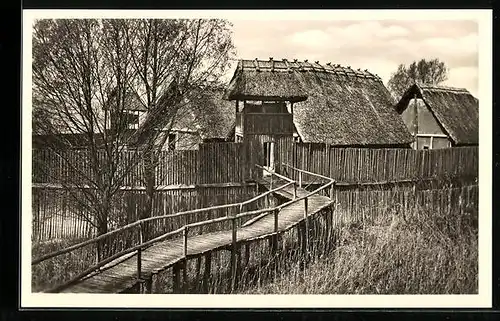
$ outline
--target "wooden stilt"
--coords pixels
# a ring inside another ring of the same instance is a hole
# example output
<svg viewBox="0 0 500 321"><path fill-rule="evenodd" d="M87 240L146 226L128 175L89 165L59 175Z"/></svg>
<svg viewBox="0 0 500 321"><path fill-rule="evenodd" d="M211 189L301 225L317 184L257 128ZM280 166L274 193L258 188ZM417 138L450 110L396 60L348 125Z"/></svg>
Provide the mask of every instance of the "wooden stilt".
<svg viewBox="0 0 500 321"><path fill-rule="evenodd" d="M211 271L211 252L209 252L205 254L205 263L203 279L203 291L204 293L208 293L209 291L209 283Z"/></svg>
<svg viewBox="0 0 500 321"><path fill-rule="evenodd" d="M146 294L151 294L152 292L152 281L153 275L151 274L148 276L143 278L141 285L142 286L141 293Z"/></svg>
<svg viewBox="0 0 500 321"><path fill-rule="evenodd" d="M180 293L180 263L177 263L172 266L173 271L173 293Z"/></svg>
<svg viewBox="0 0 500 321"><path fill-rule="evenodd" d="M186 257L183 261L182 268L182 285L181 283L182 289L182 293L187 293L189 289L188 279L187 275L188 263L188 261Z"/></svg>
<svg viewBox="0 0 500 321"><path fill-rule="evenodd" d="M200 256L198 256L196 260L196 279L195 281L198 288L199 286L200 282L201 284L200 277L201 263L202 257Z"/></svg>
<svg viewBox="0 0 500 321"><path fill-rule="evenodd" d="M241 279L242 271L241 256L241 249L242 248L238 247L236 261L236 270L235 281L235 285L234 289L236 289Z"/></svg>
<svg viewBox="0 0 500 321"><path fill-rule="evenodd" d="M250 253L250 245L249 243L245 243L244 246L245 247L244 262L245 267L247 267L249 263Z"/></svg>
<svg viewBox="0 0 500 321"><path fill-rule="evenodd" d="M324 239L325 245L325 252L329 252L331 249L330 245L332 240L331 239L332 235L331 230L332 232L333 218L334 213L333 210L333 206L329 209L331 210L326 211L326 226L325 241Z"/></svg>
<svg viewBox="0 0 500 321"><path fill-rule="evenodd" d="M236 282L236 272L237 266L236 268L237 252L237 235L236 224L236 220L234 217L232 220L232 237L231 258L230 266L231 272L231 291L233 290Z"/></svg>
<svg viewBox="0 0 500 321"><path fill-rule="evenodd" d="M232 293L235 290L237 282L238 274L238 263L239 251L237 247L233 247L231 251L231 285L230 289Z"/></svg>
<svg viewBox="0 0 500 321"><path fill-rule="evenodd" d="M301 225L300 223L296 225L297 241L297 243L300 249L302 242Z"/></svg>
<svg viewBox="0 0 500 321"><path fill-rule="evenodd" d="M303 242L304 240L304 246L307 247L309 242L308 237L309 239L309 225L308 206L308 199L307 196L304 200L304 237Z"/></svg>
<svg viewBox="0 0 500 321"><path fill-rule="evenodd" d="M300 242L301 255L302 254L303 259L305 259L307 253L307 249L306 228L305 222L301 222L302 223L299 223Z"/></svg>
<svg viewBox="0 0 500 321"><path fill-rule="evenodd" d="M274 222L274 233L269 239L270 252L273 258L276 256L277 247L278 239L278 226L279 228L278 221L278 216L279 212L278 210L274 210L273 212Z"/></svg>

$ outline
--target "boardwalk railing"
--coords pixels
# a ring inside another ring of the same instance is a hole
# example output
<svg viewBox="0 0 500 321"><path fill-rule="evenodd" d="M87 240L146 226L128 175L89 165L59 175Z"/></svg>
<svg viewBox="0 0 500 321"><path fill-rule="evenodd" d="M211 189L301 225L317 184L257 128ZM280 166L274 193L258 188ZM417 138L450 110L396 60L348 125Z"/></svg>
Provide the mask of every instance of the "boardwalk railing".
<svg viewBox="0 0 500 321"><path fill-rule="evenodd" d="M147 277L143 273L141 265L141 252L154 244L175 237L183 237L183 255L180 259L188 260L188 243L189 235L196 235L195 230L206 225L228 221L232 221L232 248L236 248L238 219L254 216L253 220L246 222L243 226L271 213L274 215L274 232L268 235L278 235L278 214L281 209L296 202L304 200L304 217L307 226L308 213L307 209L308 197L314 195L327 188L333 186L334 180L330 178L328 183L305 195L298 197L296 188L297 182L270 170L271 175L286 180L285 184L270 190L244 202L210 207L143 219L104 234L90 240L73 245L64 249L47 254L32 260L32 266L44 270L48 269L57 272L53 267L43 265L49 263L57 265L73 260L83 260L83 266L79 266L79 272L61 280L61 276L53 275L49 283L51 287L47 292L58 292L80 280L97 273L101 270L118 264L133 255L137 255L137 280L139 284ZM165 221L169 218L215 210L230 207L239 207L239 213L203 221L187 224L182 227L149 240L144 240L144 233L149 222L161 220ZM245 206L271 194L290 186L294 184L294 195L293 199L278 206L251 211L244 211ZM82 258L82 253L77 252L87 247L87 260ZM88 250L88 246L95 246L95 249ZM88 253L94 253L89 260ZM198 234L202 234L200 229Z"/></svg>
<svg viewBox="0 0 500 321"><path fill-rule="evenodd" d="M300 180L298 182L293 180L288 177L279 174L264 167L257 165L257 167L265 170L276 177L281 178L290 182L293 182L294 186L293 196L292 200L285 203L276 207L278 210L286 206L290 205L299 201L304 200L305 206L305 210L304 217L307 218L307 210L308 198L313 195L315 195L324 190L330 187L330 199L333 200L335 181L334 179L318 174L307 171L297 168L285 163L281 163L283 168L289 168L292 170L297 171L299 175L299 180L302 175L302 173L311 175L327 181L327 183L310 192L304 196L297 198L297 187L302 188ZM243 226L247 226L267 215L267 213L264 213L246 222Z"/></svg>
<svg viewBox="0 0 500 321"><path fill-rule="evenodd" d="M287 177L277 173L267 168L256 164L255 166L269 173L270 175L270 188L268 189L272 190L273 188L273 176L275 176L289 182L289 183L293 183L294 187L293 199L294 198L295 200L297 193L297 182Z"/></svg>
<svg viewBox="0 0 500 321"><path fill-rule="evenodd" d="M126 254L136 253L138 257L137 276L141 280L141 251L156 243L182 234L184 239L184 253L187 257L187 245L189 233L195 234L195 228L199 228L197 234L202 234L202 227L207 225L221 222L232 221L233 243L237 241L236 231L239 219L250 216L274 211L278 208L269 208L244 212L245 206L293 184L295 185L295 181L290 181L285 184L268 191L244 202L215 206L142 219L94 238L57 251L52 252L32 260L32 267L38 266L44 271L47 267L42 266L46 263L61 264L73 260L73 265L76 260L81 265L72 267L72 270L81 270L78 274L70 276L69 280L52 288L47 292L56 292L106 266L117 264L127 258ZM234 207L239 207L239 213L203 221L187 224L182 227L149 240L144 241L144 232L147 228L148 223L155 221L163 221L166 227L170 218ZM57 278L62 276L50 275L48 283L58 283ZM94 249L89 249L88 246L94 246ZM93 264L89 262L98 262Z"/></svg>

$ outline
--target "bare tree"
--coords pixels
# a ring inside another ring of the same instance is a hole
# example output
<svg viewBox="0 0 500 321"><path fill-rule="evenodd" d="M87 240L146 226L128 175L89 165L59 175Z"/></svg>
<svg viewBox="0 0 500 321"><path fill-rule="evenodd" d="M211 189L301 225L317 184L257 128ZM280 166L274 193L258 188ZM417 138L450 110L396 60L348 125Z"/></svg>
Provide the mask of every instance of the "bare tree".
<svg viewBox="0 0 500 321"><path fill-rule="evenodd" d="M164 20L151 19L127 21L131 27L127 36L128 43L133 52L132 59L133 65L137 75L135 89L144 99L148 112L148 116L136 135L137 143L141 145L144 151L146 196L146 205L142 211L142 218L152 215L152 205L156 179L155 170L158 164L159 152L166 142L173 125L182 110L182 105L194 100L204 90L219 84L220 78L229 66L229 61L233 53L233 45L230 30L230 25L227 21L214 19L208 20L201 19L195 20Z"/></svg>
<svg viewBox="0 0 500 321"><path fill-rule="evenodd" d="M45 146L58 156L64 166L69 167L72 174L64 176L60 182L76 204L81 208L80 215L96 228L98 234L107 233L115 195L119 189L128 170L132 167L134 162L122 163L119 156L124 145L120 143L125 135L124 127L110 126L112 116L114 124L126 122L121 112L125 107L125 90L132 81L133 71L129 64L130 56L130 49L122 39L124 26L115 20L101 21L86 19L76 20L40 20L35 23L33 31L33 115L33 134L46 136ZM75 144L86 147L86 151L79 154L81 158L77 161L70 159L65 147ZM90 171L84 169L82 164L87 165ZM114 99L110 99L114 88Z"/></svg>
<svg viewBox="0 0 500 321"><path fill-rule="evenodd" d="M147 205L140 213L141 217L151 216L156 177L155 170L159 154L178 115L179 108L204 89L218 83L221 75L226 71L233 48L229 22L220 20L175 20L113 19L107 20L85 19L68 20L40 20L35 23L33 30L33 134L46 138L43 144L57 155L77 174L66 177L61 183L83 209L84 219L96 227L99 235L107 232L114 201L127 173L143 159L144 165ZM128 128L127 105L131 94L136 95L147 110L145 120L138 130ZM84 159L77 163L67 157L64 147L76 144L86 147L81 155ZM136 147L133 157L126 162L122 161L121 153L132 145ZM82 170L80 164L90 167L91 171Z"/></svg>
<svg viewBox="0 0 500 321"><path fill-rule="evenodd" d="M448 70L444 62L442 62L436 58L430 60L422 59L417 62L415 61L406 67L403 63L399 65L397 71L392 74L388 82L388 88L395 99L399 99L406 89L414 83L436 85L448 79L447 78Z"/></svg>

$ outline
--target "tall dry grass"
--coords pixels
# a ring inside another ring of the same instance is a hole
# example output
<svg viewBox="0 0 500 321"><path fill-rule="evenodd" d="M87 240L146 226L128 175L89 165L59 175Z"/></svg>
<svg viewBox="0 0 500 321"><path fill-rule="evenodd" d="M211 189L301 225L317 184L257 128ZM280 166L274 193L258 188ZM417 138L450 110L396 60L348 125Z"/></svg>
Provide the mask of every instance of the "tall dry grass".
<svg viewBox="0 0 500 321"><path fill-rule="evenodd" d="M254 294L472 294L478 292L478 244L477 211L469 209L461 213L437 213L421 209L410 217L402 217L395 211L386 216L365 224L352 224L341 229L338 246L332 251L314 259L303 269L298 262L288 262L288 267L281 270L272 282L260 283L244 289L241 293ZM287 262L282 262L281 266L285 266Z"/></svg>

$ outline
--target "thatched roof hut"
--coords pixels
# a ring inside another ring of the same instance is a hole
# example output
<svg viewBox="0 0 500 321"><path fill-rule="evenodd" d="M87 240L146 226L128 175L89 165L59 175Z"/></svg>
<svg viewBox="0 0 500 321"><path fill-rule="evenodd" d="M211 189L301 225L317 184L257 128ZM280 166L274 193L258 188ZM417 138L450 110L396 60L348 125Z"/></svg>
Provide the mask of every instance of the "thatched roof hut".
<svg viewBox="0 0 500 321"><path fill-rule="evenodd" d="M198 132L202 139L228 139L235 122L234 105L229 101L223 99L224 90L221 88L206 88L197 95L191 98L179 108L172 129L174 131Z"/></svg>
<svg viewBox="0 0 500 321"><path fill-rule="evenodd" d="M261 100L288 101L293 102L294 123L302 142L323 143L340 146L389 146L408 145L413 139L402 120L394 110L391 96L379 77L365 70L356 70L338 65L305 62L283 60L279 61L271 60L267 61L255 60L240 60L224 97L230 100Z"/></svg>
<svg viewBox="0 0 500 321"><path fill-rule="evenodd" d="M420 85L414 84L405 92L396 106L396 110L401 113L406 109L411 99L417 98L422 100L439 123L448 137L453 141L454 145L477 145L479 140L479 106L478 99L474 97L468 90L461 88L455 88L439 86Z"/></svg>

